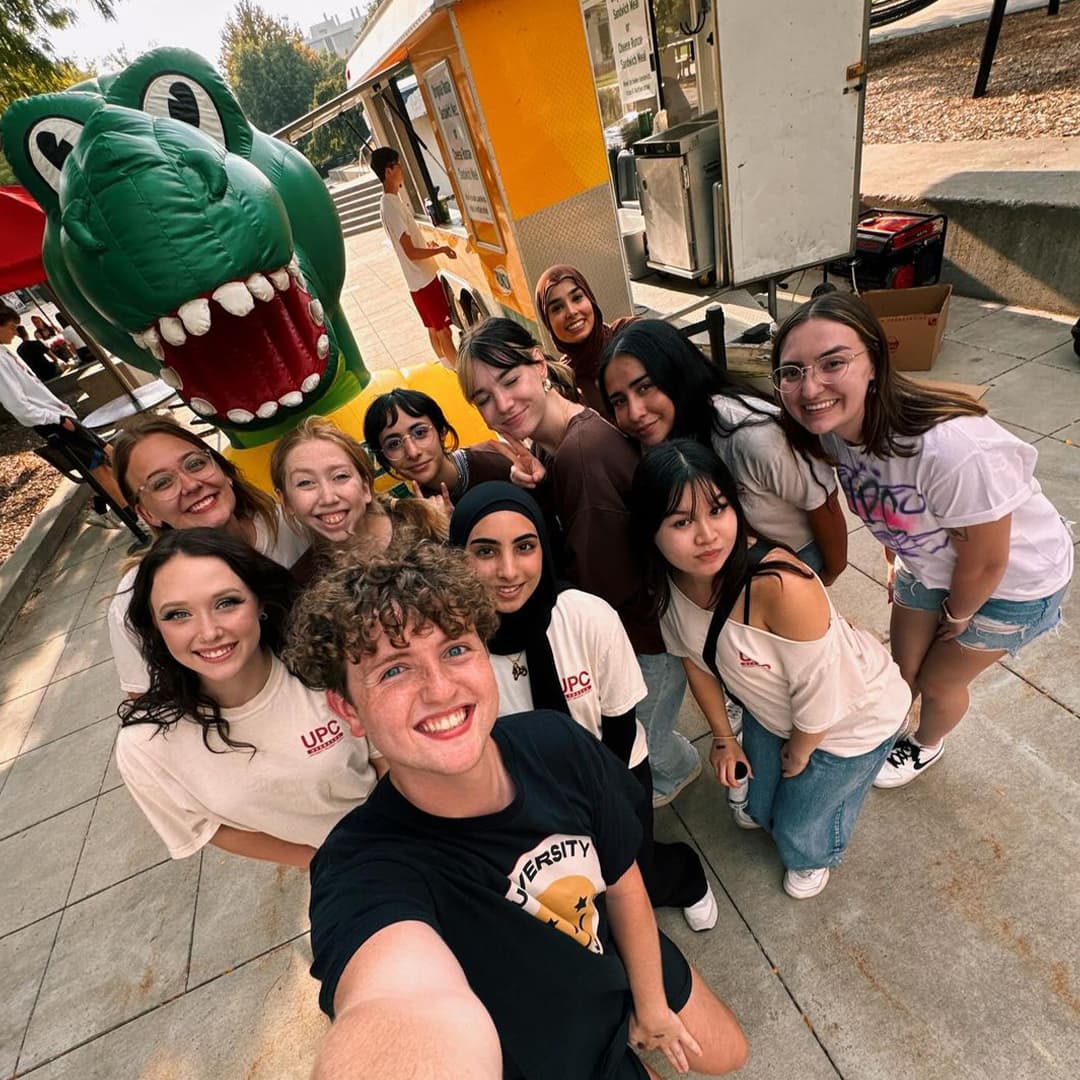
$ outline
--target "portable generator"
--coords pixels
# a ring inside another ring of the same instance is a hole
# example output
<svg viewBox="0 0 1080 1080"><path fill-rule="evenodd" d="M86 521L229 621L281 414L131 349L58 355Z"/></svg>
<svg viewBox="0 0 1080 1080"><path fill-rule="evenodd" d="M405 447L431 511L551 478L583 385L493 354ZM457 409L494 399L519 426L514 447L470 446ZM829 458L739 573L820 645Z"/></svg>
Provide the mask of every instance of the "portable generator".
<svg viewBox="0 0 1080 1080"><path fill-rule="evenodd" d="M860 214L857 228L856 254L853 259L835 260L828 265L828 273L848 277L853 272L859 290L901 288L936 284L940 277L947 227L947 215L883 209L871 209Z"/></svg>

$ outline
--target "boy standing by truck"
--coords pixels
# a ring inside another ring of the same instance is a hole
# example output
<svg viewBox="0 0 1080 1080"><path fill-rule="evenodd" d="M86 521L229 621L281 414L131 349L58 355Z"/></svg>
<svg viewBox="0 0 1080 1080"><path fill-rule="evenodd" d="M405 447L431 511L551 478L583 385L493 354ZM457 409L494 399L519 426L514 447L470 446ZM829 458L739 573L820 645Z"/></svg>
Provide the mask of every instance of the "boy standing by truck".
<svg viewBox="0 0 1080 1080"><path fill-rule="evenodd" d="M445 245L425 244L414 217L399 195L404 179L403 165L397 151L388 147L379 147L372 153L371 166L384 188L380 204L380 219L399 261L415 306L428 332L434 352L452 369L456 368L457 357L450 327L451 319L442 284L431 261L440 254L454 260L457 256L453 249Z"/></svg>

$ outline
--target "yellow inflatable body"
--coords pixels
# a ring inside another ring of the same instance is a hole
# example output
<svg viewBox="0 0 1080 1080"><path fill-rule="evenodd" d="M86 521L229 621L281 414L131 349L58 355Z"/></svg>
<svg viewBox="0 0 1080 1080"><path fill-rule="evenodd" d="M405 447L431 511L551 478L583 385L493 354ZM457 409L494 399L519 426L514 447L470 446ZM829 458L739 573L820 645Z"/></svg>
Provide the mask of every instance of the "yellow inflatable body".
<svg viewBox="0 0 1080 1080"><path fill-rule="evenodd" d="M374 372L369 383L359 395L345 405L327 414L328 419L359 440L363 441L363 422L368 406L375 398L397 387L407 387L427 394L438 402L450 423L458 433L462 447L497 437L484 423L478 411L464 399L455 374L438 362L406 369L388 369ZM239 467L248 480L267 492L273 492L270 474L270 461L276 442L247 449L227 448L224 454ZM379 469L372 453L372 461L378 471L376 490L389 491L399 482Z"/></svg>

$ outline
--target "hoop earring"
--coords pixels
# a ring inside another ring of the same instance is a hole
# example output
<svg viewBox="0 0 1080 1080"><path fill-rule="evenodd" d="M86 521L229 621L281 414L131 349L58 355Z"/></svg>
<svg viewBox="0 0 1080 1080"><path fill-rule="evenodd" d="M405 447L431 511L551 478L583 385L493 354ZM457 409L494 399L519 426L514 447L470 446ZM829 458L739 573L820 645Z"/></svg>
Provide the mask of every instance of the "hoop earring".
<svg viewBox="0 0 1080 1080"><path fill-rule="evenodd" d="M258 616L259 620L263 622L267 620L268 616L266 611L262 611Z"/></svg>

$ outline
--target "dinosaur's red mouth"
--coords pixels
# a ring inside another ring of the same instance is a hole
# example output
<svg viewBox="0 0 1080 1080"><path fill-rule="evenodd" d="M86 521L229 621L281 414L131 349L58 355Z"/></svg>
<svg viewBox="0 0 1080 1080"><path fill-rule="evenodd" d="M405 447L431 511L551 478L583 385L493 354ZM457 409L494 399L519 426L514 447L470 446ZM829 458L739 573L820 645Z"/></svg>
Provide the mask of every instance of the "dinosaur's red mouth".
<svg viewBox="0 0 1080 1080"><path fill-rule="evenodd" d="M148 350L162 364L161 379L179 391L195 412L239 426L272 419L283 409L300 407L318 388L326 374L331 344L321 303L310 294L294 257L287 267L224 284L186 302L132 337L136 344Z"/></svg>

